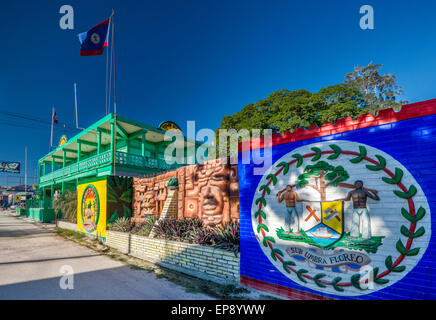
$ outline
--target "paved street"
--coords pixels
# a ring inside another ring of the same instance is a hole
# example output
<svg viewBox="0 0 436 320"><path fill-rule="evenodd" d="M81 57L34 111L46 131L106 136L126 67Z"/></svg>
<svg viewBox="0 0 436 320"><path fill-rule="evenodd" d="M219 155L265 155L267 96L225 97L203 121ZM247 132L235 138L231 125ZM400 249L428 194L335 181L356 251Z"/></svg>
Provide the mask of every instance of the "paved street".
<svg viewBox="0 0 436 320"><path fill-rule="evenodd" d="M0 212L0 299L144 299L148 300L183 299L191 299L202 300L211 298L203 294L197 293L189 293L183 288L144 270L135 270L119 262L74 242L66 240L56 234L52 229L43 227L35 223L23 221ZM64 266L71 266L74 271L74 290L62 290L60 286L61 274L60 270Z"/></svg>

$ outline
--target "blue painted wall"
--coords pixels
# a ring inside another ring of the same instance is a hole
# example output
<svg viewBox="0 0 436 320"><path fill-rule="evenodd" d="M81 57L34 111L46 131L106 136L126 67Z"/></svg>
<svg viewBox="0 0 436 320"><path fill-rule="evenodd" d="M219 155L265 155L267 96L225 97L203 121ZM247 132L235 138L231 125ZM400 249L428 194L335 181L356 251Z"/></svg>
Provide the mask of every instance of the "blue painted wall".
<svg viewBox="0 0 436 320"><path fill-rule="evenodd" d="M280 145L272 147L273 164L285 154L301 146L318 142L332 140L346 140L362 143L379 149L390 155L404 165L414 177L423 189L428 201L432 215L430 220L433 226L435 222L436 204L436 115L432 115L384 125L362 129ZM239 153L239 169L241 244L241 253L240 274L247 277L319 295L323 295L318 291L314 291L300 285L284 276L266 257L254 235L257 231L253 230L251 219L251 207L255 190L263 176L255 176L251 174L255 165L251 164L247 165L242 164L242 153ZM354 297L346 297L326 294L325 296L340 299L436 299L436 248L435 233L432 232L430 243L424 255L416 267L402 279L394 284L381 290L365 295Z"/></svg>

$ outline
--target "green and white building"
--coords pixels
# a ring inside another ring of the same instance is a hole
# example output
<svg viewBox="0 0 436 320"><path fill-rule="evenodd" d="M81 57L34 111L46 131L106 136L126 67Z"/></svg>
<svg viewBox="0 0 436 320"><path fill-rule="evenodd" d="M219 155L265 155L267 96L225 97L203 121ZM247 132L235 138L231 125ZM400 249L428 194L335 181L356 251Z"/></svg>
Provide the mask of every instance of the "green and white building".
<svg viewBox="0 0 436 320"><path fill-rule="evenodd" d="M134 120L129 119L113 114L109 114L84 130L39 160L38 165L38 189L42 191L42 200L52 198L56 191L62 193L66 190L75 190L81 181L106 176L125 176L132 177L164 172L182 166L181 162L170 164L165 159L165 149L176 140L173 132L172 140L166 142L165 135L169 132ZM178 145L183 147L184 158L195 163L195 157L191 156L197 149L201 143L187 139L179 135L177 139Z"/></svg>

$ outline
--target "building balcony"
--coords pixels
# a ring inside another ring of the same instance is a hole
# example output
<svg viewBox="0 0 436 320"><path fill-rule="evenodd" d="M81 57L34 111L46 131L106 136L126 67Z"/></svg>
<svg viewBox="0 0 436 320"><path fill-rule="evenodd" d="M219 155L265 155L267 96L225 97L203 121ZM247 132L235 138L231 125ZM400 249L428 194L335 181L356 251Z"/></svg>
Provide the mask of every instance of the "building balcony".
<svg viewBox="0 0 436 320"><path fill-rule="evenodd" d="M164 160L167 147L177 140L183 151L183 156L187 157L188 153L194 154L201 142L191 140L178 133L173 133L113 114L109 114L64 143L60 145L54 150L40 159L38 163L38 187L44 189L44 197L48 188L54 196L54 190L74 189L81 178L87 179L111 175L126 176L139 176L169 171L181 166L177 164L171 165Z"/></svg>
<svg viewBox="0 0 436 320"><path fill-rule="evenodd" d="M171 165L166 163L166 161L161 159L157 159L119 151L116 152L115 163L115 169L112 159L112 151L108 151L59 169L47 174L40 176L39 181L40 188L46 186L89 176L97 176L110 175L114 170L125 173L131 170L131 175L137 175L172 170L181 166L176 164Z"/></svg>

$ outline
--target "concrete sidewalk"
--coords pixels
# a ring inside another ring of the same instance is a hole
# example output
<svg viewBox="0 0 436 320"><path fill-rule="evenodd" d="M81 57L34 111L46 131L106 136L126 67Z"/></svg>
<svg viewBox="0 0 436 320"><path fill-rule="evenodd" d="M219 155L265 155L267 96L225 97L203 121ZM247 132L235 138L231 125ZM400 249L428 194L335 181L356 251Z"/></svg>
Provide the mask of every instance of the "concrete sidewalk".
<svg viewBox="0 0 436 320"><path fill-rule="evenodd" d="M186 292L184 288L162 278L157 278L155 274L142 270L135 270L119 262L83 246L58 236L52 227L26 221L9 215L4 212L0 212L0 299L124 299L128 300L137 299L154 300L177 299L188 299L203 300L212 298L203 294ZM61 271L62 266L72 267L74 271L74 290L64 290L60 289Z"/></svg>

